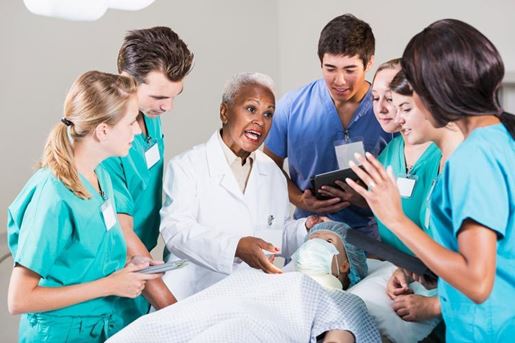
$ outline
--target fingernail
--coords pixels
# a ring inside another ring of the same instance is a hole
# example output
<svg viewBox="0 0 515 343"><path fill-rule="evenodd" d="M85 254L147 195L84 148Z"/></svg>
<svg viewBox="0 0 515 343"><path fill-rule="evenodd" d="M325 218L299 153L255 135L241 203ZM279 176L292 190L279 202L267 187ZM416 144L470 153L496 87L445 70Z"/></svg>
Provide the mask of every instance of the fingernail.
<svg viewBox="0 0 515 343"><path fill-rule="evenodd" d="M352 166L356 166L355 165L354 161L350 160L349 162L349 166L354 167Z"/></svg>
<svg viewBox="0 0 515 343"><path fill-rule="evenodd" d="M372 157L373 155L371 153L367 152L364 154L368 157Z"/></svg>
<svg viewBox="0 0 515 343"><path fill-rule="evenodd" d="M354 153L355 158L359 159L362 158L361 154L360 154L356 152L357 153Z"/></svg>

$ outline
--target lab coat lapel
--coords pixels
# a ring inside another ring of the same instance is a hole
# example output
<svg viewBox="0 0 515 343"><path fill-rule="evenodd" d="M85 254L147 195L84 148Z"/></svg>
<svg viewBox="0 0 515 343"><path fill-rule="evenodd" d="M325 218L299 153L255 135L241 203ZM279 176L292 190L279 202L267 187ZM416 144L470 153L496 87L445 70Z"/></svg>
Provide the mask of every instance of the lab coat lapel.
<svg viewBox="0 0 515 343"><path fill-rule="evenodd" d="M244 196L245 200L249 208L254 210L249 212L251 212L253 223L257 223L258 219L254 217L258 214L261 213L261 209L265 204L262 204L260 200L260 195L268 194L270 190L267 182L269 181L267 177L269 171L267 169L266 165L263 163L261 154L263 153L258 150L255 155L255 160L253 163L252 169L248 180ZM268 206L270 204L266 204Z"/></svg>
<svg viewBox="0 0 515 343"><path fill-rule="evenodd" d="M217 138L218 132L215 132L211 137L207 143L206 148L209 172L211 177L213 178L213 182L215 182L240 201L244 201L243 195L231 170L227 162L218 137Z"/></svg>

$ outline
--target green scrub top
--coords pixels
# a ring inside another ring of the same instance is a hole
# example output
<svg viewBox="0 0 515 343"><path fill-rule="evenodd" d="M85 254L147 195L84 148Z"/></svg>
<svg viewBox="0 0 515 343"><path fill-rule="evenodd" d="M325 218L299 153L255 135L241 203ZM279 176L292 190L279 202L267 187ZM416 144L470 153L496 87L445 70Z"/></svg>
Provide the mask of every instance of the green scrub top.
<svg viewBox="0 0 515 343"><path fill-rule="evenodd" d="M100 166L95 170L100 186L104 193L104 199L85 178L80 177L91 196L90 200L79 198L72 192L46 168L38 170L30 179L8 209L8 245L15 262L42 276L39 285L43 287L59 287L85 283L103 278L124 267L126 259L126 246L121 228L117 221L110 230L106 229L101 208L106 199L112 200L114 195L109 176ZM113 297L102 297L44 313L53 316L97 316L113 314Z"/></svg>
<svg viewBox="0 0 515 343"><path fill-rule="evenodd" d="M126 214L133 217L134 231L150 252L156 246L159 233L160 217L159 212L162 205L162 188L164 144L160 118L150 118L143 114L148 136L141 134L134 137L131 149L126 157L112 157L101 163L110 174L112 180L115 193L117 213ZM147 167L145 154L155 143L158 147L160 158L151 168Z"/></svg>
<svg viewBox="0 0 515 343"><path fill-rule="evenodd" d="M427 197L436 179L441 158L441 153L438 147L432 143L427 148L416 162L410 172L409 176L417 178L410 198L404 197L401 200L403 210L406 216L418 226L422 228L432 237L432 234L428 227L424 227L423 214L427 205L428 207ZM406 176L406 164L404 152L404 138L400 135L392 140L385 148L379 157L379 161L385 166L391 166L395 176ZM412 251L402 243L392 231L390 231L376 216L376 219L381 240L406 253L413 255Z"/></svg>

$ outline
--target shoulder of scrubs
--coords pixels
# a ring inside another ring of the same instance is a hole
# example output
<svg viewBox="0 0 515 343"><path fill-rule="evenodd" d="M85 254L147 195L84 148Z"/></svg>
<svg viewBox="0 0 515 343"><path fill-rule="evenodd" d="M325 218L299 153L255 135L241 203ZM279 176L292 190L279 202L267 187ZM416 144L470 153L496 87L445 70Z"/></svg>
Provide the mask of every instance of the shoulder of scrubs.
<svg viewBox="0 0 515 343"><path fill-rule="evenodd" d="M268 136L265 141L265 146L269 149L276 155L282 158L286 158L288 155L288 143L289 119L291 115L295 115L295 104L301 102L308 102L312 101L312 97L313 87L316 85L317 81L313 81L306 85L290 92L286 93L278 102L273 118L273 123Z"/></svg>
<svg viewBox="0 0 515 343"><path fill-rule="evenodd" d="M122 161L120 157L111 157L102 162L102 167L107 170L110 176L114 193L115 200L116 204L116 209L117 213L123 213L128 215L133 216L134 212L134 201L132 196L128 188L124 168Z"/></svg>
<svg viewBox="0 0 515 343"><path fill-rule="evenodd" d="M515 165L515 142L502 124L475 129L469 136L456 150L447 162L442 175L443 181L440 189L444 207L448 206L452 210L451 218L454 234L458 234L463 222L468 219L472 219L478 223L493 230L502 238L506 233L509 221L513 221L513 216L515 181L513 169Z"/></svg>
<svg viewBox="0 0 515 343"><path fill-rule="evenodd" d="M39 169L28 182L8 210L8 220L9 246L15 262L37 273L43 278L48 275L55 261L67 243L71 233L71 218L72 214L66 203L66 198L74 195L47 169Z"/></svg>
<svg viewBox="0 0 515 343"><path fill-rule="evenodd" d="M391 165L393 169L392 161L395 159L398 159L399 156L404 155L404 141L401 135L399 135L391 140L385 147L381 153L378 157L378 160L383 164L385 168Z"/></svg>

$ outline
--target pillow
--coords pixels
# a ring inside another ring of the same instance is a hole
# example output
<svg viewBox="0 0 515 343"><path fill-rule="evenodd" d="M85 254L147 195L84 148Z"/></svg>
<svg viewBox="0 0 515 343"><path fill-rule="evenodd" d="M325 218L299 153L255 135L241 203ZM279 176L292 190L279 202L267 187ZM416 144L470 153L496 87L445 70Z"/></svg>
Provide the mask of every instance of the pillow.
<svg viewBox="0 0 515 343"><path fill-rule="evenodd" d="M358 296L363 299L369 312L375 319L381 334L393 342L400 343L408 343L417 342L428 336L441 320L441 318L437 318L421 322L411 322L405 321L398 316L391 307L392 301L386 293L386 286L389 279L397 267L390 262L371 259L367 259L369 272L367 277L349 289L348 291ZM412 283L409 288L416 289L415 294L428 295L419 293L417 283Z"/></svg>

